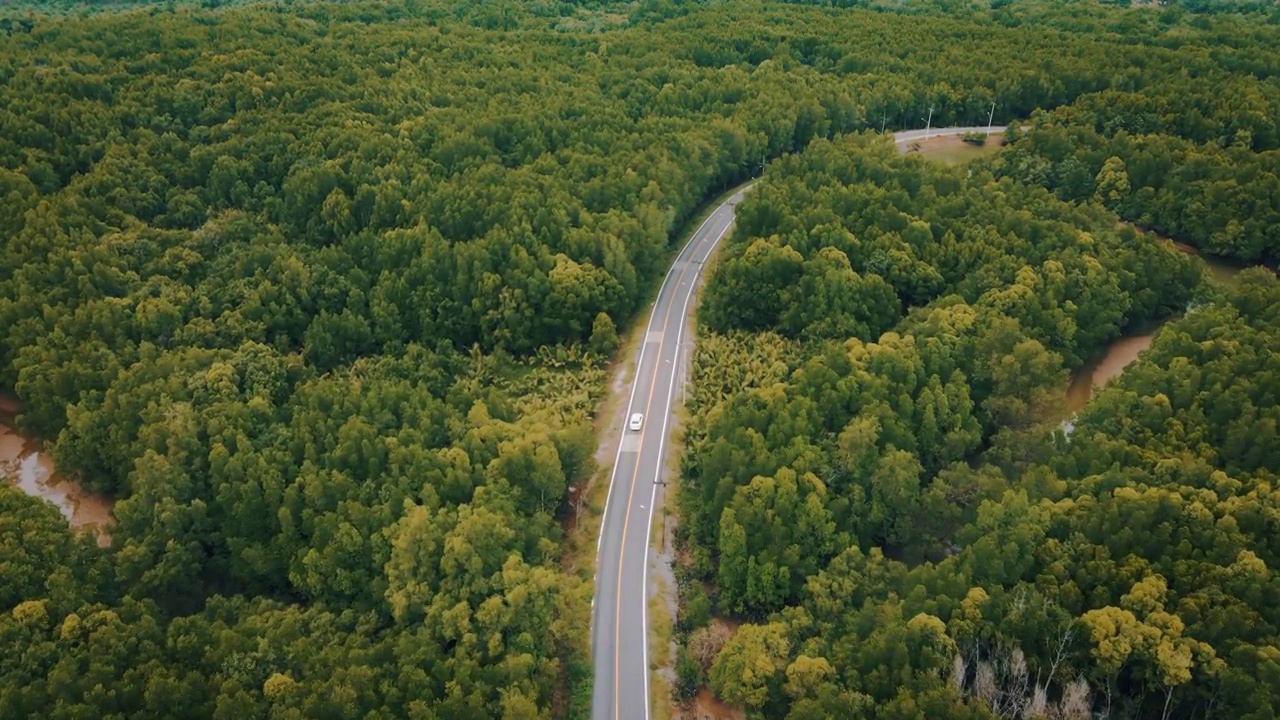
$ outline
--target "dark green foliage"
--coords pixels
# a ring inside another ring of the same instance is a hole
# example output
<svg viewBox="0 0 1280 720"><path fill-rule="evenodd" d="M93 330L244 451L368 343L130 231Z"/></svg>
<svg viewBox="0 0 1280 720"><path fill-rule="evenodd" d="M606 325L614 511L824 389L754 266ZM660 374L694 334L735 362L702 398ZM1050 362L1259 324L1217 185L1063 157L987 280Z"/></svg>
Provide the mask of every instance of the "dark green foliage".
<svg viewBox="0 0 1280 720"><path fill-rule="evenodd" d="M1176 89L1148 89L1138 93L1112 91L1085 96L1069 107L1039 117L1006 154L1000 173L1050 187L1064 199L1079 200L1096 197L1126 220L1179 239L1209 253L1240 262L1276 265L1280 260L1280 144L1280 87L1245 76L1231 75ZM1197 109L1183 112L1189 104Z"/></svg>
<svg viewBox="0 0 1280 720"><path fill-rule="evenodd" d="M739 224L710 280L702 316L716 332L702 338L696 354L681 502L689 558L712 557L707 567L687 566L686 605L697 606L704 579L719 590L718 612L747 621L717 654L708 679L711 689L760 717L1015 717L1027 705L1050 717L1269 717L1275 711L1278 598L1274 533L1280 414L1280 281L1264 267L1244 271L1230 287L1200 286L1201 267L1166 240L1136 232L1104 208L1123 187L1124 162L1107 162L1108 183L1084 204L1067 204L1044 188L992 172L1018 161L1053 129L1042 121L1016 140L1012 154L984 163L949 168L899 153L883 139L850 136L775 163L739 208ZM1067 374L1123 330L1177 312L1143 358L1067 424L1061 424ZM836 256L848 272L887 283L904 305L876 328L879 311L834 274L806 286L807 266ZM689 652L706 647L706 629L687 634ZM752 286L764 292L741 303Z"/></svg>
<svg viewBox="0 0 1280 720"><path fill-rule="evenodd" d="M1177 310L1185 303L1198 274L1194 263L1152 243L1138 242L1131 231L1116 232L1107 214L1054 202L1041 188L1013 182L997 182L976 170L950 171L915 158L899 162L890 143L867 140L836 146L819 143L801 156L780 161L773 176L758 187L740 207L739 225L709 283L703 316L713 329L778 330L792 337L876 340L910 310L947 296L1018 319L1022 330L1075 365L1129 323ZM986 183L993 183L989 192L972 192ZM1081 231L1089 231L1088 243L1080 243Z"/></svg>
<svg viewBox="0 0 1280 720"><path fill-rule="evenodd" d="M680 633L702 638L702 656L678 658L681 697L703 682L758 712L781 717L982 717L939 681L958 648L973 658L1016 640L1042 669L1062 623L1115 624L1143 640L1132 658L1091 658L1080 633L1051 695L1072 670L1146 713L1172 659L1195 658L1174 706L1189 715L1216 697L1238 716L1264 717L1275 694L1269 499L1274 397L1240 386L1275 349L1263 322L1276 302L1263 277L1229 300L1205 299L1171 349L1214 368L1195 391L1104 395L1065 455L1035 433L1063 376L1127 324L1182 309L1199 276L1190 260L1115 224L1103 206L1071 207L1026 180L1124 212L1165 213L1163 196L1133 204L1160 165L1083 120L1049 176L931 168L867 137L827 142L849 131L910 126L932 104L935 125L983 122L994 98L998 122L1078 100L1076 114L1110 93L1223 81L1250 111L1231 121L1221 107L1184 122L1138 103L1129 131L1185 138L1153 145L1214 181L1265 182L1277 136L1268 121L1277 69L1273 31L1235 19L1016 2L995 9L945 0L878 13L759 4L450 2L174 3L90 17L15 16L0 27L0 384L21 396L23 427L45 439L63 470L117 499L113 547L103 551L67 531L53 511L6 488L0 494L0 717L507 718L586 715L590 577L562 571L560 542L569 486L592 473L592 417L605 388L603 365L671 260L673 235L706 199L786 154L740 211L739 229L708 289L705 322L759 333L706 334L700 345L688 467L691 547ZM728 644L706 626L714 610L768 620ZM1120 495L1151 465L1180 483L1176 496ZM1152 437L1201 463L1138 463ZM1039 121L1015 149L1036 169L1050 122ZM1217 545L1169 523L1179 513L1224 531ZM1231 248L1269 248L1255 222L1225 240ZM1215 350L1217 322L1249 341Z"/></svg>
<svg viewBox="0 0 1280 720"><path fill-rule="evenodd" d="M67 611L106 593L111 586L102 575L103 566L89 539L83 536L73 536L69 531L65 520L52 505L25 496L19 489L0 483L0 563L0 613L8 613L25 601L40 598L46 611Z"/></svg>
<svg viewBox="0 0 1280 720"><path fill-rule="evenodd" d="M592 324L592 330L589 343L592 350L606 357L611 355L617 348L619 340L615 324L607 313L602 312L597 315Z"/></svg>
<svg viewBox="0 0 1280 720"><path fill-rule="evenodd" d="M691 700L705 683L702 671L699 665L689 652L684 647L680 647L677 654L676 667L676 682L673 688L673 697L678 702Z"/></svg>

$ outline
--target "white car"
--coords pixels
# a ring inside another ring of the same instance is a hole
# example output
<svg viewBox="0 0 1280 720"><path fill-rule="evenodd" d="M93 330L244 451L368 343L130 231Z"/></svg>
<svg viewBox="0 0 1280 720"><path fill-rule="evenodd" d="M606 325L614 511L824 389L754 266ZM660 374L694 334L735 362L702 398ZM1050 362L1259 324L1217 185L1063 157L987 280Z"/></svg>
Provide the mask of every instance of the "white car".
<svg viewBox="0 0 1280 720"><path fill-rule="evenodd" d="M641 429L643 422L643 414L639 413L636 413L631 415L629 423L629 429L632 431L638 431Z"/></svg>

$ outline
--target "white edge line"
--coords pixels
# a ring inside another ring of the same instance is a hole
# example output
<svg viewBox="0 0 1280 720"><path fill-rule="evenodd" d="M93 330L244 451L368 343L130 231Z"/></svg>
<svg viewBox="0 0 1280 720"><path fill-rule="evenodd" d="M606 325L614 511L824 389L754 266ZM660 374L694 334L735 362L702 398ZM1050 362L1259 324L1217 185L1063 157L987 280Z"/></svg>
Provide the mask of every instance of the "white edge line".
<svg viewBox="0 0 1280 720"><path fill-rule="evenodd" d="M640 606L640 627L644 640L640 645L641 664L644 668L644 720L649 720L649 534L653 532L653 506L658 494L658 480L666 463L663 456L663 449L667 441L667 422L671 417L671 397L676 388L675 369L673 369L671 384L667 388L667 403L662 420L662 433L658 437L658 467L655 471L653 487L649 492L649 523L645 530L645 554L643 576L644 600ZM682 257L693 246L699 235L716 214L730 204L734 197L749 190L756 185L751 182L734 193L708 216L680 250L658 289L658 300ZM685 325L689 323L689 302L692 298L701 270L701 265L694 267L694 282L690 286L680 310L680 325L676 332L676 357L685 333ZM618 470L618 461L622 456L622 441L618 441L618 451L613 460L613 470L609 478L609 492L604 501L604 514L600 520L600 535L595 544L595 552L599 557L600 543L604 542L604 527L609 515L609 497L613 497L613 480ZM935 137L978 131L992 135L1005 131L1006 127L939 128ZM707 261L733 225L737 214L735 210L734 216L712 243L703 261ZM636 382L632 377L630 398L627 402L627 415L631 414L631 405L635 400ZM636 375L640 375L640 367L644 362L644 345L640 345L640 359L636 361ZM915 140L913 137L897 137L902 133L893 133L893 143ZM649 324L645 329L645 339L653 325L655 311L650 311ZM653 308L657 311L657 299ZM600 566L598 556L595 565ZM622 432L627 433L624 424Z"/></svg>
<svg viewBox="0 0 1280 720"><path fill-rule="evenodd" d="M658 301L675 271L680 259L694 244L698 236L709 222L714 218L718 211L726 205L728 201L711 212L690 237L678 254L665 276L653 304L639 355L638 355L626 412L624 416L623 427L610 477L609 487L606 497L606 503L602 515L597 542L597 567L595 575L596 580L592 603L592 625L590 634L593 655L595 632L598 626L595 599L600 590L598 579L600 567L600 552L607 524L608 512L627 429L625 418L631 414L633 408L638 378L642 368L648 334L651 330L655 319ZM641 624L645 632L643 646L646 650L645 663L645 704L646 720L649 716L647 653L647 624ZM647 576L648 554L648 532L646 532L644 566L646 570L644 578L645 597L643 605L645 611L642 615L642 623L647 622ZM620 575L622 569L619 565L618 571ZM699 271L695 268L695 278ZM612 690L617 694L617 687ZM595 691L593 684L593 696ZM652 515L650 511L650 522Z"/></svg>
<svg viewBox="0 0 1280 720"><path fill-rule="evenodd" d="M661 298L662 293L686 249L691 245L698 234L714 215L714 211L699 227L678 254L665 276L663 282L655 299L650 314L640 352L638 356L627 407L623 422L623 434L620 438L613 467L611 471L609 489L607 493L605 506L601 521L601 530L598 536L597 545L597 555L599 554L604 534L603 530L606 525L612 492L627 429L625 418L632 413L637 385L636 381L641 371L645 350L648 343L648 335L652 328L656 314L657 300ZM597 557L597 576L599 566Z"/></svg>
<svg viewBox="0 0 1280 720"><path fill-rule="evenodd" d="M664 454L665 441L667 437L672 397L676 383L676 368L673 367L671 381L669 385L663 417L663 425L659 440L658 463L651 489L651 496L645 534L646 548L642 579L643 596L642 611L642 661L644 673L645 720L649 720L651 702L649 685L647 612L648 608L648 575L650 539L657 486L657 482L666 466ZM697 278L701 274L702 264L696 264L694 268L693 282L689 287L682 305L675 348L678 358L684 330L687 324L689 303L693 296ZM708 259L722 239L735 224L736 216L731 207L731 217L726 226L712 242L703 263ZM728 207L728 200L716 210Z"/></svg>

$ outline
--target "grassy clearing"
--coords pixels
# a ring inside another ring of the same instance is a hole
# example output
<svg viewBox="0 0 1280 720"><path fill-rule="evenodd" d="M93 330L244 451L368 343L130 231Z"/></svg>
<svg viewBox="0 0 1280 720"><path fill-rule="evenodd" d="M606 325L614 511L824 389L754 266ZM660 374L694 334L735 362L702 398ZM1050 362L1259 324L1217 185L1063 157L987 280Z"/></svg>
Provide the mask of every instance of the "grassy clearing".
<svg viewBox="0 0 1280 720"><path fill-rule="evenodd" d="M978 158L990 156L1000 151L1002 147L999 136L989 137L984 145L979 146L964 142L957 136L933 138L910 144L908 152L917 154L929 160L949 165L961 164Z"/></svg>
<svg viewBox="0 0 1280 720"><path fill-rule="evenodd" d="M629 25L630 18L628 14L609 9L590 9L579 7L572 16L561 18L554 26L556 30L579 32L602 32L618 29Z"/></svg>

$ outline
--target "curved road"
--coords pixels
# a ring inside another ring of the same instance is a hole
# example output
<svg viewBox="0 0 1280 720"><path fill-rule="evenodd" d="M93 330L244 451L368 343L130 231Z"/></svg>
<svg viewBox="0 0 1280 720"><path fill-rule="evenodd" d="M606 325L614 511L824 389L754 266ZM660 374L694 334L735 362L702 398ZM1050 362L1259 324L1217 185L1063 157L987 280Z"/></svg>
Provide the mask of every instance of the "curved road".
<svg viewBox="0 0 1280 720"><path fill-rule="evenodd" d="M665 277L652 310L636 365L599 536L592 641L594 679L591 717L595 720L649 720L649 680L647 646L647 571L649 563L649 540L657 486L664 467L672 405L676 389L689 310L701 269L734 223L734 209L750 187L748 183L717 207L691 236ZM895 141L900 147L911 141L970 132L1000 133L1006 128L1000 126L907 131L895 134ZM631 431L624 425L634 413L644 414L641 430Z"/></svg>

